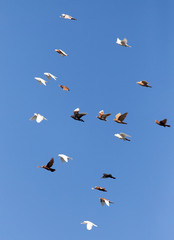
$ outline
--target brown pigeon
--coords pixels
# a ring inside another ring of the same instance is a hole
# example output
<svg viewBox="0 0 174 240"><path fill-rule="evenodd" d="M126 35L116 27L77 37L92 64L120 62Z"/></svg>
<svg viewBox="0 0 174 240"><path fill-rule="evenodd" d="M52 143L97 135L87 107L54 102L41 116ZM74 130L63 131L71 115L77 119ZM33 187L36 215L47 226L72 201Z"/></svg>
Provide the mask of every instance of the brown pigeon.
<svg viewBox="0 0 174 240"><path fill-rule="evenodd" d="M117 179L114 177L110 174L103 173L103 176L100 178L108 178Z"/></svg>
<svg viewBox="0 0 174 240"><path fill-rule="evenodd" d="M72 118L76 120L84 122L84 120L80 118L86 115L88 114L86 113L79 113L79 108L76 108L74 111L74 115L71 115Z"/></svg>
<svg viewBox="0 0 174 240"><path fill-rule="evenodd" d="M69 91L71 90L67 87L63 85L59 85L59 88L60 86L63 90L67 91Z"/></svg>
<svg viewBox="0 0 174 240"><path fill-rule="evenodd" d="M96 189L97 190L105 192L107 192L107 190L106 189L101 187L95 186L96 187L91 189L93 190Z"/></svg>
<svg viewBox="0 0 174 240"><path fill-rule="evenodd" d="M123 122L126 117L128 113L129 112L127 112L123 114L119 113L116 115L114 121L121 124L128 124L124 122Z"/></svg>
<svg viewBox="0 0 174 240"><path fill-rule="evenodd" d="M99 113L99 116L96 117L101 120L107 121L107 119L106 118L111 115L111 113L105 114L104 115L104 111L102 109Z"/></svg>
<svg viewBox="0 0 174 240"><path fill-rule="evenodd" d="M170 127L170 125L165 124L167 123L167 119L165 119L160 121L156 120L155 121L156 123L161 126L166 127Z"/></svg>
<svg viewBox="0 0 174 240"><path fill-rule="evenodd" d="M56 170L52 168L51 168L54 163L54 158L50 158L52 159L46 164L48 165L38 166L38 168L43 168L49 171L53 172Z"/></svg>
<svg viewBox="0 0 174 240"><path fill-rule="evenodd" d="M104 206L105 203L109 208L109 203L113 203L112 204L114 203L109 200L105 198L100 198L101 205Z"/></svg>
<svg viewBox="0 0 174 240"><path fill-rule="evenodd" d="M136 83L142 86L152 88L152 86L148 85L149 83L143 80L143 81L138 82Z"/></svg>

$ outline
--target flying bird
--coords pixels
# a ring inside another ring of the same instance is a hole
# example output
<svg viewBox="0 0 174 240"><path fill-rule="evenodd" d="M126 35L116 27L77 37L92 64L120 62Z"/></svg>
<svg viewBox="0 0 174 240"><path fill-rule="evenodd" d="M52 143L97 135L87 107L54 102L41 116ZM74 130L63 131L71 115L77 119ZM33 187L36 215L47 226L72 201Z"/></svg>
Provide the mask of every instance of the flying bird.
<svg viewBox="0 0 174 240"><path fill-rule="evenodd" d="M50 73L45 73L43 74L47 76L46 77L50 80L52 77L55 81L57 77L53 75Z"/></svg>
<svg viewBox="0 0 174 240"><path fill-rule="evenodd" d="M124 133L119 133L121 134L115 134L113 135L120 139L124 139L122 140L126 141L124 140L129 141L131 140L125 137L132 137Z"/></svg>
<svg viewBox="0 0 174 240"><path fill-rule="evenodd" d="M152 86L148 85L149 83L147 81L143 80L136 83L142 86L152 88Z"/></svg>
<svg viewBox="0 0 174 240"><path fill-rule="evenodd" d="M109 203L113 203L112 204L114 203L109 200L105 198L99 198L102 206L104 206L105 203L109 208Z"/></svg>
<svg viewBox="0 0 174 240"><path fill-rule="evenodd" d="M32 120L30 121L36 120L37 123L39 123L44 120L47 120L45 117L37 113L33 113L35 114L28 120Z"/></svg>
<svg viewBox="0 0 174 240"><path fill-rule="evenodd" d="M94 189L97 190L105 192L107 192L107 190L106 189L101 187L95 186L96 187L91 189L94 190Z"/></svg>
<svg viewBox="0 0 174 240"><path fill-rule="evenodd" d="M67 56L69 55L67 54L62 50L60 49L55 49L55 51L61 55L62 57Z"/></svg>
<svg viewBox="0 0 174 240"><path fill-rule="evenodd" d="M84 120L80 118L86 115L88 114L86 113L79 113L79 108L76 108L74 111L74 115L71 115L72 118L76 120L84 122Z"/></svg>
<svg viewBox="0 0 174 240"><path fill-rule="evenodd" d="M63 85L59 85L59 88L60 86L63 90L67 91L69 91L71 90L67 87Z"/></svg>
<svg viewBox="0 0 174 240"><path fill-rule="evenodd" d="M121 46L127 47L131 47L131 46L127 44L127 39L125 38L122 40L121 41L118 37L116 43Z"/></svg>
<svg viewBox="0 0 174 240"><path fill-rule="evenodd" d="M117 179L110 174L103 173L103 176L101 178L105 179L103 178L108 178Z"/></svg>
<svg viewBox="0 0 174 240"><path fill-rule="evenodd" d="M74 18L69 15L65 14L63 14L59 17L66 19L74 20L78 20Z"/></svg>
<svg viewBox="0 0 174 240"><path fill-rule="evenodd" d="M99 116L96 117L101 120L107 121L107 119L106 118L111 115L111 113L105 114L104 115L104 111L102 109L99 113Z"/></svg>
<svg viewBox="0 0 174 240"><path fill-rule="evenodd" d="M56 169L51 168L54 163L54 158L50 158L52 159L47 163L47 165L40 166L36 166L39 168L43 168L49 171L54 172L55 170Z"/></svg>
<svg viewBox="0 0 174 240"><path fill-rule="evenodd" d="M170 127L172 126L165 124L167 123L167 119L165 119L160 121L156 120L155 121L156 123L161 126L166 127Z"/></svg>
<svg viewBox="0 0 174 240"><path fill-rule="evenodd" d="M63 163L68 162L69 158L71 160L73 159L63 154L59 154L58 156L59 156L62 162Z"/></svg>
<svg viewBox="0 0 174 240"><path fill-rule="evenodd" d="M91 230L93 226L98 227L98 226L93 223L89 221L85 221L80 224L87 224L87 230Z"/></svg>
<svg viewBox="0 0 174 240"><path fill-rule="evenodd" d="M123 122L126 117L128 113L129 112L127 112L123 114L119 113L116 115L114 121L121 124L128 124L124 122Z"/></svg>
<svg viewBox="0 0 174 240"><path fill-rule="evenodd" d="M39 83L41 85L45 85L46 86L47 81L45 81L45 80L41 78L35 77L35 78Z"/></svg>

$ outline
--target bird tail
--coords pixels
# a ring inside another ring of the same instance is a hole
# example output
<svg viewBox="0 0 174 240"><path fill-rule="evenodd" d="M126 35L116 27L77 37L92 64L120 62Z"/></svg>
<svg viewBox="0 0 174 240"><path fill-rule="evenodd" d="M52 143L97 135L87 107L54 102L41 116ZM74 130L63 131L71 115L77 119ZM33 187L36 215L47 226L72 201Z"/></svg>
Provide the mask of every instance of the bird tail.
<svg viewBox="0 0 174 240"><path fill-rule="evenodd" d="M132 140L125 138L125 140L130 141Z"/></svg>
<svg viewBox="0 0 174 240"><path fill-rule="evenodd" d="M50 169L51 172L53 172L57 169Z"/></svg>
<svg viewBox="0 0 174 240"><path fill-rule="evenodd" d="M170 125L166 125L164 126L171 127Z"/></svg>
<svg viewBox="0 0 174 240"><path fill-rule="evenodd" d="M113 177L111 178L115 179L117 178Z"/></svg>
<svg viewBox="0 0 174 240"><path fill-rule="evenodd" d="M152 88L152 86L147 86L150 88Z"/></svg>
<svg viewBox="0 0 174 240"><path fill-rule="evenodd" d="M109 203L114 204L114 202L109 201Z"/></svg>
<svg viewBox="0 0 174 240"><path fill-rule="evenodd" d="M78 19L72 18L70 19L72 20L76 20Z"/></svg>

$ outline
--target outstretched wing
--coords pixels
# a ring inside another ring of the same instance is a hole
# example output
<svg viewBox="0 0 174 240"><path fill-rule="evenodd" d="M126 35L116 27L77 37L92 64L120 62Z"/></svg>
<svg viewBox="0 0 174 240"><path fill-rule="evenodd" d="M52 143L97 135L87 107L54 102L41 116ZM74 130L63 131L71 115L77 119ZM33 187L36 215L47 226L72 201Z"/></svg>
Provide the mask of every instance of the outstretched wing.
<svg viewBox="0 0 174 240"><path fill-rule="evenodd" d="M166 124L167 123L167 119L163 119L165 120L161 120L160 123L162 124Z"/></svg>
<svg viewBox="0 0 174 240"><path fill-rule="evenodd" d="M78 113L78 118L82 118L80 117L87 115L87 113Z"/></svg>
<svg viewBox="0 0 174 240"><path fill-rule="evenodd" d="M112 114L110 113L108 114L103 114L102 118L103 117L105 119Z"/></svg>
<svg viewBox="0 0 174 240"><path fill-rule="evenodd" d="M103 207L105 203L104 199L100 199L101 204Z"/></svg>
<svg viewBox="0 0 174 240"><path fill-rule="evenodd" d="M33 121L34 120L37 118L37 115L33 115L35 116L32 116L29 120Z"/></svg>
<svg viewBox="0 0 174 240"><path fill-rule="evenodd" d="M124 121L124 120L126 117L128 113L127 111L126 113L125 113L121 115L120 115L119 119L120 121Z"/></svg>
<svg viewBox="0 0 174 240"><path fill-rule="evenodd" d="M46 166L49 168L52 167L52 166L54 162L54 158L52 158L47 164Z"/></svg>
<svg viewBox="0 0 174 240"><path fill-rule="evenodd" d="M144 80L141 81L141 82L146 85L148 84L148 82Z"/></svg>

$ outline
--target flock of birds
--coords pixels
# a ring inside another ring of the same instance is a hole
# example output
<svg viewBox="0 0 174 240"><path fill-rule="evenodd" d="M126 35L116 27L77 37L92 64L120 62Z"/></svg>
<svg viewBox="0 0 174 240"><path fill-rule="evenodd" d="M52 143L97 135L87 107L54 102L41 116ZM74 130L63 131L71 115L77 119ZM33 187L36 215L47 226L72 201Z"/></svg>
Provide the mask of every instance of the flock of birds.
<svg viewBox="0 0 174 240"><path fill-rule="evenodd" d="M84 122L85 121L81 118L84 116L88 114L86 113L79 113L80 109L76 108L73 113L70 117L78 121ZM114 121L120 124L128 124L124 121L127 116L128 112L127 112L123 114L120 113L116 114ZM52 167L54 163L54 158L51 158L51 159L46 165L38 166L38 168L43 168L51 172L53 172L57 169L52 168ZM42 122L43 120L47 120L45 117L38 113L34 113L34 114L30 119L30 120L34 120L38 123ZM110 113L105 113L102 109L98 114L97 118L104 121L107 121L107 118L112 114ZM114 134L114 136L125 141L129 141L131 140L126 137L132 137L124 133L116 133L118 134ZM125 38L121 41L118 37L116 43L121 46L127 47L131 47L131 46L127 44L127 39ZM165 127L169 127L171 126L167 124L167 119L164 119L159 121L155 119L155 123L161 126ZM62 163L68 163L68 161L73 159L63 154L59 154L60 159ZM84 221L80 224L86 224L87 228L87 230L91 230L93 226L97 227L98 226L90 221ZM114 204L113 203L113 202L105 198L100 198L101 205L104 206L105 204L109 207L110 203ZM144 87L152 88L147 81L143 80L136 83ZM40 85L44 85L46 86L47 81L39 77L35 77L35 78L38 82ZM69 56L63 50L59 49L55 49L55 51L61 55L62 57ZM44 73L44 74L49 80L52 79L56 80L57 77L50 73ZM107 179L105 178L117 179L111 174L104 173L102 177L100 178ZM72 20L78 20L66 14L62 14L60 17L65 19ZM96 190L104 192L108 192L105 188L97 186L94 186L96 187L91 189ZM68 87L63 85L59 85L62 89L66 91L71 91Z"/></svg>

